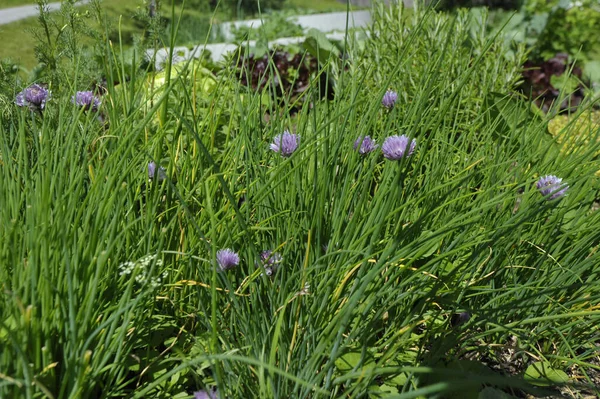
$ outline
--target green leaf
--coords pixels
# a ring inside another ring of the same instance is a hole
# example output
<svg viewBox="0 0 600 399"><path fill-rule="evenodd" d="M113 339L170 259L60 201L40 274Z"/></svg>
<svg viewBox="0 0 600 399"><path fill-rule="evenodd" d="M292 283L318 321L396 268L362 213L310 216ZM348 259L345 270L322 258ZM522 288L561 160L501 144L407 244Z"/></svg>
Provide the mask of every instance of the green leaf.
<svg viewBox="0 0 600 399"><path fill-rule="evenodd" d="M386 392L390 394L398 394L398 389L395 387L384 384L380 386L380 390L383 392Z"/></svg>
<svg viewBox="0 0 600 399"><path fill-rule="evenodd" d="M525 372L524 379L534 385L539 386L549 386L557 384L563 384L569 381L569 377L564 371L557 369L551 367L549 362L535 362L529 366Z"/></svg>
<svg viewBox="0 0 600 399"><path fill-rule="evenodd" d="M553 86L558 89L565 93L570 93L574 92L577 88L579 84L578 80L574 77L567 74L560 75L562 76L557 76L553 75L550 80L552 85Z"/></svg>
<svg viewBox="0 0 600 399"><path fill-rule="evenodd" d="M407 373L403 372L389 380L388 384L392 384L396 386L404 386L408 380L408 376Z"/></svg>
<svg viewBox="0 0 600 399"><path fill-rule="evenodd" d="M188 393L184 391L185 392L180 392L171 396L172 399L186 399L190 397Z"/></svg>
<svg viewBox="0 0 600 399"><path fill-rule="evenodd" d="M318 59L320 63L326 62L330 57L331 55L338 56L340 55L340 51L327 37L324 33L316 29L312 28L308 30L303 46L309 53Z"/></svg>
<svg viewBox="0 0 600 399"><path fill-rule="evenodd" d="M592 60L594 61L589 61L585 63L584 68L583 67L584 74L591 82L595 83L600 84L600 61L598 60Z"/></svg>
<svg viewBox="0 0 600 399"><path fill-rule="evenodd" d="M256 58L257 59L263 56L268 53L269 49L268 43L264 38L260 38L262 39L257 40L254 48L253 51Z"/></svg>
<svg viewBox="0 0 600 399"><path fill-rule="evenodd" d="M363 367L370 365L374 366L374 361L371 356L367 352L363 355L361 351L352 351L343 355L336 360L335 363L336 366L340 372L347 372L355 369L358 365L362 363Z"/></svg>
<svg viewBox="0 0 600 399"><path fill-rule="evenodd" d="M376 385L368 387L371 394L369 394L369 398L385 399L386 398L393 398L397 397L398 393L399 393L397 388L383 384L384 385L378 386Z"/></svg>
<svg viewBox="0 0 600 399"><path fill-rule="evenodd" d="M512 29L516 29L520 30L523 25L525 17L524 13L516 13L518 14L514 14L506 24L505 29L506 34L511 34L510 30Z"/></svg>
<svg viewBox="0 0 600 399"><path fill-rule="evenodd" d="M530 32L530 31L534 31L536 35L538 35L542 33L546 27L546 25L548 21L548 13L544 13L540 14L535 14L531 19L529 23L528 30L528 34L530 35L534 32Z"/></svg>
<svg viewBox="0 0 600 399"><path fill-rule="evenodd" d="M440 247L442 243L443 239L443 235L436 235L431 231L426 230L422 233L418 239L422 244L419 249L419 258L426 258L434 254Z"/></svg>

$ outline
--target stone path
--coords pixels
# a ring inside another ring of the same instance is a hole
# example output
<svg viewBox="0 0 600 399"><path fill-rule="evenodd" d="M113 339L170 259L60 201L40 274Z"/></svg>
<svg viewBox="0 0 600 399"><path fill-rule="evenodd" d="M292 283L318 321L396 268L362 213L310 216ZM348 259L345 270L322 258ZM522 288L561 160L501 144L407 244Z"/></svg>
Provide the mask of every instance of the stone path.
<svg viewBox="0 0 600 399"><path fill-rule="evenodd" d="M191 58L199 58L204 51L209 51L211 59L215 62L223 60L227 54L238 49L239 45L228 43L218 43L214 44L198 45L190 49L186 47L175 47L174 50L173 64L185 61ZM155 54L154 50L147 50L146 55L147 59L152 59L153 55L156 54L155 63L156 70L163 70L169 57L169 51L165 48L161 48ZM285 38L280 38L269 42L269 46L278 45L283 46L291 44L300 44L305 41L305 37L289 37ZM329 40L338 41L343 41L345 38L345 34L340 32L325 34ZM256 46L256 41L251 40L244 43L250 48Z"/></svg>
<svg viewBox="0 0 600 399"><path fill-rule="evenodd" d="M323 32L341 31L345 31L347 21L349 27L365 27L369 25L371 21L370 11L356 11L348 13L348 22L346 12L337 12L297 16L288 18L292 22L301 26L304 31L314 28ZM234 36L231 32L233 28L238 29L241 27L252 27L256 28L262 25L262 19L255 19L251 20L244 20L225 23L221 24L219 28L219 33L222 34L226 41L234 40Z"/></svg>
<svg viewBox="0 0 600 399"><path fill-rule="evenodd" d="M24 6L0 9L0 25L6 24L30 17L39 16L39 10L38 6L34 4L35 5L28 5ZM61 2L55 2L51 3L48 3L48 7L49 11L55 11L59 10L61 6ZM89 3L92 0L80 0L74 5L79 6Z"/></svg>

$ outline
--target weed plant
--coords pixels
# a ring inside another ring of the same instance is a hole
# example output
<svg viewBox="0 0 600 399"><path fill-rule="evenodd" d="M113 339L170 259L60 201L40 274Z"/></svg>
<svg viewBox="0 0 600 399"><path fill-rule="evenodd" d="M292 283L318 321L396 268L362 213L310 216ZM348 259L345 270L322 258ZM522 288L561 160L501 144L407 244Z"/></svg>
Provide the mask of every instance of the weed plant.
<svg viewBox="0 0 600 399"><path fill-rule="evenodd" d="M0 398L183 398L216 388L222 398L356 398L475 397L479 394L551 394L567 371L569 380L561 389L595 394L598 363L600 213L593 211L597 192L597 144L575 154L561 153L546 129L546 121L531 113L527 102L513 94L524 54L509 55L503 42L485 34L485 21L471 20L467 13L451 16L417 8L409 18L400 6L375 7L370 38L363 42L348 41L344 59L321 60L335 85L334 100L321 99L316 77L296 115L285 112L296 104L272 102L268 93L255 92L239 84L232 59L215 75L195 61L167 69L161 81L118 62L120 54L107 44L102 73L108 82L99 110L77 108L69 98L82 88L60 82L47 87L54 93L42 111L8 104L0 134ZM416 140L415 152L392 162L381 154L385 138L401 134ZM535 188L539 177L556 174L569 186L565 195L552 199ZM269 145L286 130L300 140L297 148L276 152ZM533 362L552 370L536 380L520 378ZM379 145L371 152L354 150L355 140L368 135ZM398 93L394 103L381 104L388 89ZM240 257L224 260L222 250L229 248ZM12 98L22 87L3 93Z"/></svg>

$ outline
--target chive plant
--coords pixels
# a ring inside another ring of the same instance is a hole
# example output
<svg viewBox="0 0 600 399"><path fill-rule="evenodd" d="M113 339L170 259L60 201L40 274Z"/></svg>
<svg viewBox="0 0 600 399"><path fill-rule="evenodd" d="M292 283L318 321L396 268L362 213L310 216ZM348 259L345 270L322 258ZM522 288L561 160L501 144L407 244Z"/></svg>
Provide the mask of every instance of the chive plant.
<svg viewBox="0 0 600 399"><path fill-rule="evenodd" d="M546 132L547 120L530 112L529 103L514 94L524 54L485 34L485 23L464 11L452 16L418 8L409 14L403 7L375 5L369 38L360 43L347 39L345 67L320 69L336 78L334 100L320 98L317 75L297 115L286 112L293 104L241 86L234 62L224 63L216 76L196 60L168 68L163 82L122 65L110 46L104 73L113 84L102 94L57 86L41 111L22 106L0 125L0 313L0 397L106 398L195 397L329 398L445 396L459 390L477 396L483 389L538 394L541 388L521 377L531 363L545 361L555 374L567 371L571 388L592 392L596 373L600 292L597 285L600 215L593 210L597 187L597 144L578 154L563 154ZM339 58L318 61L333 66ZM266 120L265 110L278 109Z"/></svg>

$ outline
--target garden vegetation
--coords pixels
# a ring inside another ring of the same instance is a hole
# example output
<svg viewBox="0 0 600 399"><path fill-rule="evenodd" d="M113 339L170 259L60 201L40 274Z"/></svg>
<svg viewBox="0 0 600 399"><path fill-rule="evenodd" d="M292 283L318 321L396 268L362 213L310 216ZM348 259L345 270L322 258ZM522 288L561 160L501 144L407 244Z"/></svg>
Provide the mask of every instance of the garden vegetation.
<svg viewBox="0 0 600 399"><path fill-rule="evenodd" d="M376 4L368 37L359 40L353 35L334 47L319 35L299 56L317 58L302 90L294 84L295 70L285 70L287 91L272 56L262 63L239 62L240 53L216 65L202 59L182 62L156 74L138 51L126 60L118 44L98 35L95 59L77 51L77 34L67 43L72 52L52 52L57 61L26 80L0 69L0 398L495 398L599 395L600 255L598 123L578 124L578 143L565 139L576 125L572 121L551 136L546 115L532 112L531 103L516 91L526 53L487 33L484 13L459 12L451 15L417 7L409 15L401 6ZM584 99L577 112L584 113L595 104ZM561 143L568 142L581 150L564 152Z"/></svg>

